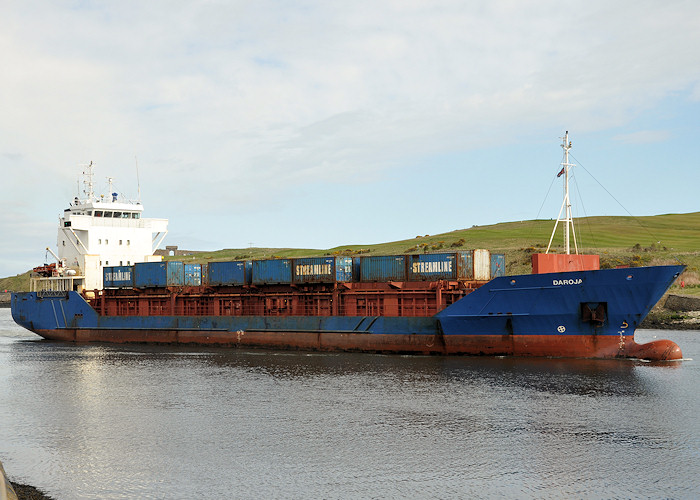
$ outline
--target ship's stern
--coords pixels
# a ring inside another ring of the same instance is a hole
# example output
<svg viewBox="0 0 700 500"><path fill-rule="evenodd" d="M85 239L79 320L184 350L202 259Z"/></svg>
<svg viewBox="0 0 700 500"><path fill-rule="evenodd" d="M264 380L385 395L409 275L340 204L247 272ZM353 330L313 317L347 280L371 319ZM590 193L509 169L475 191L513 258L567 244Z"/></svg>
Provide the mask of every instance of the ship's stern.
<svg viewBox="0 0 700 500"><path fill-rule="evenodd" d="M11 313L14 321L19 325L47 339L69 339L73 336L76 329L97 326L97 314L78 292L69 291L65 292L45 291L43 292L16 292L11 295Z"/></svg>

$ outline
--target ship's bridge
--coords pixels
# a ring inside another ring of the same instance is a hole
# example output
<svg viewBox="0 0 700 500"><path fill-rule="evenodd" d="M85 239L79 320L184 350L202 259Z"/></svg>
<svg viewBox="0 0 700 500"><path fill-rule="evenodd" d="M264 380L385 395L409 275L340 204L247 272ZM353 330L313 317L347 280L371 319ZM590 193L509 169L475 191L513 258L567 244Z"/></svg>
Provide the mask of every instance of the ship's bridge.
<svg viewBox="0 0 700 500"><path fill-rule="evenodd" d="M70 207L64 210L64 214L87 215L96 217L117 218L132 218L139 219L144 208L140 202L124 201L117 201L117 196L114 194L114 201L90 200L80 200L76 197L73 203L71 203Z"/></svg>
<svg viewBox="0 0 700 500"><path fill-rule="evenodd" d="M87 179L83 182L87 185L84 198L75 197L59 218L57 241L58 257L68 269L73 270L77 276L85 276L85 289L102 288L102 268L106 266L132 265L133 263L161 259L153 255L167 233L168 219L142 218L143 208L141 202L127 199L113 191L111 177L108 195L95 195L92 183L92 163L83 173Z"/></svg>
<svg viewBox="0 0 700 500"><path fill-rule="evenodd" d="M142 218L143 208L142 202L125 199L113 190L112 178L108 178L109 190L107 195L96 195L93 189L93 166L92 162L83 170L84 198L75 197L59 218L57 240L58 254L51 252L57 259L59 266L54 276L34 279L32 286L34 290L90 290L102 288L102 268L108 266L129 266L137 262L160 260L154 253L167 234L168 219Z"/></svg>
<svg viewBox="0 0 700 500"><path fill-rule="evenodd" d="M146 227L144 224L140 224L143 208L140 203L122 202L87 202L77 204L65 209L61 222L61 227L73 227L89 225L94 226Z"/></svg>

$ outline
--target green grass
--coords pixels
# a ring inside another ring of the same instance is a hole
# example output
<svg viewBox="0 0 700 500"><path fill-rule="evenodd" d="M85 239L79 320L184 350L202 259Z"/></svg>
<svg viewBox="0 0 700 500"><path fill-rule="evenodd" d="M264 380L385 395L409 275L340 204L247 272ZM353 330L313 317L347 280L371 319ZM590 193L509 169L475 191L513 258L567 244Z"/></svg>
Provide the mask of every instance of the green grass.
<svg viewBox="0 0 700 500"><path fill-rule="evenodd" d="M23 274L12 277L0 278L0 292L3 292L4 290L13 291L29 291L29 278L30 272L28 271Z"/></svg>
<svg viewBox="0 0 700 500"><path fill-rule="evenodd" d="M644 217L592 217L575 220L580 253L600 253L602 267L631 266L683 263L689 266L682 278L687 283L684 289L675 284L671 292L700 296L700 212L685 214L672 214ZM465 249L486 248L493 252L506 254L507 274L526 274L530 272L531 253L544 252L554 225L553 220L534 220L473 227L436 235L426 235L404 240L371 245L344 245L329 249L260 248L226 249L209 252L198 252L188 257L169 257L168 259L199 263L227 260L282 258L333 255L384 255ZM1 289L21 286L28 289L28 275L0 280ZM553 244L554 251L562 252L562 229L558 228Z"/></svg>
<svg viewBox="0 0 700 500"><path fill-rule="evenodd" d="M700 288L694 289L692 285L700 285L700 212L686 214L673 214L634 218L630 217L594 217L577 219L575 223L580 253L597 253L601 255L601 267L607 267L681 263L689 265L685 278L687 286L684 293L696 291L700 294ZM203 263L208 261L259 258L315 256L345 254L350 255L380 255L481 248L486 248L494 252L506 254L508 274L521 274L530 272L531 253L545 251L555 222L551 220L534 220L473 227L436 235L427 235L404 240L371 245L345 245L329 249L250 248L244 249L232 249L198 253L188 258L176 257L170 258ZM559 228L553 242L554 251L562 252L563 229Z"/></svg>

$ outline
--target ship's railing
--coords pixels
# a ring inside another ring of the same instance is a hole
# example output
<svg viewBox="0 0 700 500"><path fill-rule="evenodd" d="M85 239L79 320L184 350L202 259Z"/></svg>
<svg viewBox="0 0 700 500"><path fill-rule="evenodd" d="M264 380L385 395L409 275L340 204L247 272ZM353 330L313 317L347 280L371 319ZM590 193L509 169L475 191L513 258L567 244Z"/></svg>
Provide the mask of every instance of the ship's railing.
<svg viewBox="0 0 700 500"><path fill-rule="evenodd" d="M293 290L286 292L255 293L250 291L212 294L188 293L179 294L173 291L165 291L161 293L144 293L124 291L104 290L89 301L99 314L110 316L322 316L393 316L422 317L431 316L441 311L475 289L477 287L466 286L458 289L432 289L424 287L420 289L362 290L329 291L325 292Z"/></svg>
<svg viewBox="0 0 700 500"><path fill-rule="evenodd" d="M57 277L34 277L30 279L30 291L43 293L46 292L66 292L76 290L84 286L85 280L85 276L77 276Z"/></svg>
<svg viewBox="0 0 700 500"><path fill-rule="evenodd" d="M45 291L38 291L36 292L38 297L41 298L66 298L68 295L68 291L43 290Z"/></svg>
<svg viewBox="0 0 700 500"><path fill-rule="evenodd" d="M73 214L70 219L72 229L86 230L92 227L112 227L135 228L141 229L146 228L161 230L162 226L167 226L168 219L143 218L139 219L132 219L110 218L96 217L85 215L77 215Z"/></svg>

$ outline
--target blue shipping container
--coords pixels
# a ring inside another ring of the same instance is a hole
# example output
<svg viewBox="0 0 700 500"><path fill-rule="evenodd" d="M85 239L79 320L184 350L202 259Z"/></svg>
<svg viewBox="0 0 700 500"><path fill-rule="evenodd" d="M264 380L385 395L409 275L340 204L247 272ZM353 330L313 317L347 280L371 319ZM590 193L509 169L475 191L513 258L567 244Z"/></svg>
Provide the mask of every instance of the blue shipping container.
<svg viewBox="0 0 700 500"><path fill-rule="evenodd" d="M275 260L260 260L252 262L252 284L288 284L292 283L292 264L290 259L277 259Z"/></svg>
<svg viewBox="0 0 700 500"><path fill-rule="evenodd" d="M343 282L352 281L352 259L348 257L312 257L310 258L300 258L292 260L293 268L293 279L294 283L322 283Z"/></svg>
<svg viewBox="0 0 700 500"><path fill-rule="evenodd" d="M184 264L184 278L185 286L200 286L202 283L202 266L199 264Z"/></svg>
<svg viewBox="0 0 700 500"><path fill-rule="evenodd" d="M366 282L406 281L406 258L402 255L395 255L393 256L383 256L361 257L360 268L361 281Z"/></svg>
<svg viewBox="0 0 700 500"><path fill-rule="evenodd" d="M167 282L168 286L182 286L185 284L184 267L183 262L173 261L166 262L167 272Z"/></svg>
<svg viewBox="0 0 700 500"><path fill-rule="evenodd" d="M166 266L165 262L147 262L145 263L136 263L134 266L134 286L138 288L153 287L164 287L167 285L166 272Z"/></svg>
<svg viewBox="0 0 700 500"><path fill-rule="evenodd" d="M103 268L103 288L133 288L133 270L132 266L111 266Z"/></svg>
<svg viewBox="0 0 700 500"><path fill-rule="evenodd" d="M205 263L201 265L201 284L203 285L207 285L208 283L208 265L209 264Z"/></svg>
<svg viewBox="0 0 700 500"><path fill-rule="evenodd" d="M134 286L138 288L176 286L184 286L184 266L182 262L174 261L156 262L136 263L134 266Z"/></svg>
<svg viewBox="0 0 700 500"><path fill-rule="evenodd" d="M335 257L336 273L336 281L341 282L349 282L353 281L353 259L350 257Z"/></svg>
<svg viewBox="0 0 700 500"><path fill-rule="evenodd" d="M208 264L208 284L212 286L218 286L245 285L251 283L251 277L252 263L249 261L232 261L230 262L212 262Z"/></svg>
<svg viewBox="0 0 700 500"><path fill-rule="evenodd" d="M458 274L460 280L474 280L474 274L473 251L470 250L466 251L460 251L456 252L456 257L459 276Z"/></svg>
<svg viewBox="0 0 700 500"><path fill-rule="evenodd" d="M492 279L496 277L505 276L505 254L491 254L491 277Z"/></svg>
<svg viewBox="0 0 700 500"><path fill-rule="evenodd" d="M360 270L361 262L361 257L352 257L352 281L357 282L361 281L361 274Z"/></svg>
<svg viewBox="0 0 700 500"><path fill-rule="evenodd" d="M458 263L455 252L450 253L423 254L415 255L408 255L408 281L414 281L454 280L459 278L459 274Z"/></svg>

